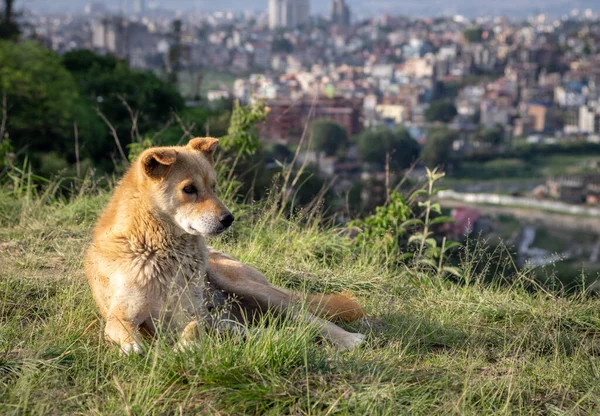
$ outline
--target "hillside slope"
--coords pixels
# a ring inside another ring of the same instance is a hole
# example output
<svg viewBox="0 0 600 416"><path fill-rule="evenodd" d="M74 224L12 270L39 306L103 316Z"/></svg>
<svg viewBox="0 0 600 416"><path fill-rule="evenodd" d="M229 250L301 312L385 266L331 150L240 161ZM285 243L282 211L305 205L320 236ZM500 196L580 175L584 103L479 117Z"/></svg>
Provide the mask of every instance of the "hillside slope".
<svg viewBox="0 0 600 416"><path fill-rule="evenodd" d="M519 277L511 287L479 284L475 275L469 287L435 279L426 272L393 267L374 243L358 249L337 232L282 219L274 220L263 207L233 206L233 211L240 220L229 235L211 242L215 246L261 269L272 282L288 287L327 292L349 290L364 304L370 319L348 327L368 334L368 344L351 352L339 353L329 344L316 338L314 329L283 320L253 332L245 339L207 335L196 352L175 353L169 340L163 337L148 345L146 356L120 357L116 348L103 343L101 323L81 268L82 252L90 239L93 223L108 197L104 194L47 202L25 197L17 198L3 190L0 195L0 414L358 414L590 414L599 412L600 300L583 296L565 298L549 293L524 291ZM464 262L467 267L478 260L472 253Z"/></svg>

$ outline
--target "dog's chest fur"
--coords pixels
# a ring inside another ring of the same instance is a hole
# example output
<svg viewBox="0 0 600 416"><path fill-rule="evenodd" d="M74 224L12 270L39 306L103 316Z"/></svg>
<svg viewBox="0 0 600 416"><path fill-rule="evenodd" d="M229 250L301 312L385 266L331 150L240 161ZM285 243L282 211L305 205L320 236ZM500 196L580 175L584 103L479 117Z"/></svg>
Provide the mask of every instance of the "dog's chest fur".
<svg viewBox="0 0 600 416"><path fill-rule="evenodd" d="M131 275L136 276L136 282L138 286L152 303L153 314L162 308L161 313L172 312L176 309L182 309L193 313L202 307L208 257L206 245L202 237L186 235L176 237L168 235L155 233L146 233L129 239L128 244L129 260Z"/></svg>
<svg viewBox="0 0 600 416"><path fill-rule="evenodd" d="M202 278L206 271L207 251L200 237L186 235L176 238L163 237L159 239L139 238L130 241L131 255L131 266L136 272L138 282L145 286L168 286L175 281L189 282L198 278Z"/></svg>

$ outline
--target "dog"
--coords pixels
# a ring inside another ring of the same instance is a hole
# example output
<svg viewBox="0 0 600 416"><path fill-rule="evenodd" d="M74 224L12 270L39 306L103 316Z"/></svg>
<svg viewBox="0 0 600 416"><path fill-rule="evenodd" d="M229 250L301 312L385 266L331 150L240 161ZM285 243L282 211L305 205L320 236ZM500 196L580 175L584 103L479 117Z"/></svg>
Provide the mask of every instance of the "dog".
<svg viewBox="0 0 600 416"><path fill-rule="evenodd" d="M206 326L221 329L232 326L231 321L243 324L250 318L269 312L288 315L302 322L316 325L321 335L342 349L350 349L362 343L364 336L358 333L351 333L334 324L331 320L352 321L362 317L365 311L353 298L342 295L311 295L304 299L301 294L271 285L259 271L207 246L205 238L219 234L229 229L235 217L216 196L216 176L213 157L218 144L218 138L194 138L185 146L155 147L145 150L130 167L116 188L112 198L100 217L94 230L93 240L85 255L85 272L100 313L106 321L104 337L119 346L122 353L142 353L143 333L154 333L158 327L176 331L180 335L178 346L193 345ZM228 309L216 318L211 311L220 309Z"/></svg>

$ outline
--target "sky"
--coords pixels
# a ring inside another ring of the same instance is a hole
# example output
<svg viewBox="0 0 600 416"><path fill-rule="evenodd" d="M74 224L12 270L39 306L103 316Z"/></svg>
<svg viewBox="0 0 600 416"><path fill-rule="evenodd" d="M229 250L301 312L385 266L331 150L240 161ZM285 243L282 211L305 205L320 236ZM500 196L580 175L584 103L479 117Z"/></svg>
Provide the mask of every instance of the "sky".
<svg viewBox="0 0 600 416"><path fill-rule="evenodd" d="M386 13L416 16L435 16L460 14L470 17L489 14L500 14L518 17L542 13L552 16L559 16L566 13L575 8L584 9L591 8L595 13L600 13L600 0L443 0L346 0L354 14L361 17ZM146 0L147 4L156 3L163 8L185 11L192 10L212 12L221 10L232 11L266 11L268 6L268 0ZM84 7L91 0L16 0L17 8L23 7L47 11L66 11L73 12L82 11ZM311 0L311 14L327 14L330 2L326 0ZM103 3L114 9L131 7L133 0L104 0Z"/></svg>

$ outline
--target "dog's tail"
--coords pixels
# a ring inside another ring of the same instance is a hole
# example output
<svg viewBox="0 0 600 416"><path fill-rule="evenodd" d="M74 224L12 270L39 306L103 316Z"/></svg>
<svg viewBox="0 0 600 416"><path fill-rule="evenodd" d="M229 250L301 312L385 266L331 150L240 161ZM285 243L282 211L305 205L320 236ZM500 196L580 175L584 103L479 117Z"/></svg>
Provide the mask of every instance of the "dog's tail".
<svg viewBox="0 0 600 416"><path fill-rule="evenodd" d="M307 299L307 304L310 311L317 316L333 321L350 322L355 321L365 316L365 312L361 305L356 300L353 295L348 292L344 292L340 294L326 295L309 295Z"/></svg>

